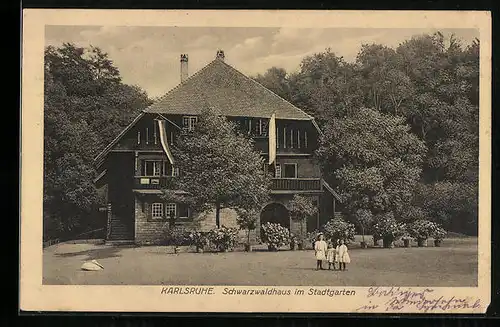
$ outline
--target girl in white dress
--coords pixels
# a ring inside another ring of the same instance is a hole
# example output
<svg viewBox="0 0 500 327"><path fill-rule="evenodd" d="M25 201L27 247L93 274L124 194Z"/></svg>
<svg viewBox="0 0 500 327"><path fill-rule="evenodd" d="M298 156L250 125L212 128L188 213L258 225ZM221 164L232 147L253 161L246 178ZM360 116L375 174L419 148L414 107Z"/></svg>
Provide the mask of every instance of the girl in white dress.
<svg viewBox="0 0 500 327"><path fill-rule="evenodd" d="M339 252L339 260L340 264L339 266L339 270L346 270L346 264L349 263L350 263L350 257L348 251L348 249L343 240L340 241Z"/></svg>
<svg viewBox="0 0 500 327"><path fill-rule="evenodd" d="M334 271L336 268L335 269L337 262L339 265L339 270L340 268L340 260L339 255L340 243L340 239L337 239L336 242L335 250L334 265Z"/></svg>
<svg viewBox="0 0 500 327"><path fill-rule="evenodd" d="M327 246L326 241L325 243L323 234L319 234L318 236L318 240L316 241L314 245L315 255L317 262L317 266L316 270L323 270L322 263L323 260L326 260L326 256Z"/></svg>
<svg viewBox="0 0 500 327"><path fill-rule="evenodd" d="M335 254L336 250L332 242L330 242L332 241L328 242L327 256L328 266L328 270L331 270L332 266L335 271Z"/></svg>

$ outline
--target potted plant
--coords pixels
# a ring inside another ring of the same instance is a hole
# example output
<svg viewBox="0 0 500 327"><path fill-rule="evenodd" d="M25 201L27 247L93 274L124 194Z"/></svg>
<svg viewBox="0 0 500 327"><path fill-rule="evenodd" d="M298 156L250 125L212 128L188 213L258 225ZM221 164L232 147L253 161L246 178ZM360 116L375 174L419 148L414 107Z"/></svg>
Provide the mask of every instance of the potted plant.
<svg viewBox="0 0 500 327"><path fill-rule="evenodd" d="M411 247L411 241L412 239L409 233L407 232L405 232L402 237L401 237L403 241L404 247L408 248Z"/></svg>
<svg viewBox="0 0 500 327"><path fill-rule="evenodd" d="M322 228L324 232L326 239L334 241L336 240L343 239L347 242L354 240L355 230L355 225L351 223L347 222L343 219L339 217L335 217L327 222Z"/></svg>
<svg viewBox="0 0 500 327"><path fill-rule="evenodd" d="M290 233L288 229L280 225L281 224L267 222L266 224L262 225L263 233L263 237L264 241L268 244L268 251L278 251L280 247L290 243Z"/></svg>
<svg viewBox="0 0 500 327"><path fill-rule="evenodd" d="M439 247L441 246L442 241L446 236L446 231L441 226L437 226L437 227L432 236L434 239L434 246Z"/></svg>
<svg viewBox="0 0 500 327"><path fill-rule="evenodd" d="M222 252L227 252L233 249L236 244L236 242L238 235L238 230L234 228L230 228L223 226L221 228L217 228L213 229L208 232L207 236L211 244L215 246L216 250Z"/></svg>
<svg viewBox="0 0 500 327"><path fill-rule="evenodd" d="M373 226L374 234L378 239L383 239L383 248L394 248L394 241L398 239L403 236L406 230L405 224L397 221L391 211L377 216L376 218L376 222Z"/></svg>
<svg viewBox="0 0 500 327"><path fill-rule="evenodd" d="M310 197L302 196L295 194L289 204L289 210L292 220L298 221L300 227L298 236L296 236L294 242L296 243L299 250L303 250L305 248L305 244L307 240L307 234L305 230L305 226L307 223L307 219L317 213L317 208L313 203Z"/></svg>
<svg viewBox="0 0 500 327"><path fill-rule="evenodd" d="M168 226L170 227L165 228L164 234L165 244L173 247L173 250L174 254L178 254L180 249L180 246L186 244L188 240L188 238L186 234L186 231L181 228L177 227L172 227Z"/></svg>
<svg viewBox="0 0 500 327"><path fill-rule="evenodd" d="M435 232L439 226L439 225L433 222L423 219L419 219L409 224L408 229L411 236L417 240L418 247L423 247L427 246L427 242L428 238L432 236Z"/></svg>
<svg viewBox="0 0 500 327"><path fill-rule="evenodd" d="M189 237L191 242L196 248L196 252L199 253L203 253L205 249L208 245L209 241L207 237L204 233L198 231L194 231L189 234Z"/></svg>
<svg viewBox="0 0 500 327"><path fill-rule="evenodd" d="M361 248L367 248L367 244L364 237L366 228L370 226L373 220L373 216L371 211L366 209L358 209L355 214L356 221L357 221L361 229L362 236L362 240L360 243Z"/></svg>
<svg viewBox="0 0 500 327"><path fill-rule="evenodd" d="M246 236L245 251L250 252L252 251L252 246L250 240L250 235L251 231L256 229L257 225L258 213L254 210L246 210L241 208L237 210L237 223L241 229L246 230Z"/></svg>
<svg viewBox="0 0 500 327"><path fill-rule="evenodd" d="M296 236L292 233L290 233L290 249L293 251L295 251L297 247L297 241Z"/></svg>

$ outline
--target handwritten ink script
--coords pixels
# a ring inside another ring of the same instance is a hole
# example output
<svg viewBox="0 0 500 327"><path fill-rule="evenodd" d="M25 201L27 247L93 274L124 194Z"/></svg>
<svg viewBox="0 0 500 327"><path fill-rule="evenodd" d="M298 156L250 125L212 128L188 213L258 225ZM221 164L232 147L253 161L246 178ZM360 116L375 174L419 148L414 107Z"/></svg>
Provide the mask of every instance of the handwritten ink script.
<svg viewBox="0 0 500 327"><path fill-rule="evenodd" d="M415 311L424 313L431 312L451 312L461 310L468 310L466 311L478 310L481 306L480 299L476 299L472 297L461 297L450 295L446 296L435 294L434 290L428 288L417 290L412 290L411 288L397 287L369 287L366 297L369 302L355 310L359 312L368 312L372 311L383 312L403 312L408 311L413 312Z"/></svg>

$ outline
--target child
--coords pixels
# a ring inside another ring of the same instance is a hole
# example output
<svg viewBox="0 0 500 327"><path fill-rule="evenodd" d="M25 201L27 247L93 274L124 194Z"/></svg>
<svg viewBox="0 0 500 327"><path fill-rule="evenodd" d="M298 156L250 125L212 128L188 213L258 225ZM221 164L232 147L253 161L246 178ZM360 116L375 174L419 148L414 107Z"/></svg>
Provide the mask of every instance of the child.
<svg viewBox="0 0 500 327"><path fill-rule="evenodd" d="M322 263L323 260L326 260L326 256L327 246L326 242L324 241L324 237L322 233L320 233L317 240L314 244L315 256L317 261L317 265L316 270L323 270Z"/></svg>
<svg viewBox="0 0 500 327"><path fill-rule="evenodd" d="M339 270L346 270L346 263L350 263L350 257L348 253L348 249L346 245L345 244L344 240L342 240L340 241L339 252L339 259L340 265Z"/></svg>
<svg viewBox="0 0 500 327"><path fill-rule="evenodd" d="M333 270L335 270L335 261L334 263L335 257L335 253L336 251L334 247L332 242L331 241L328 243L327 256L328 266L328 270L332 270L331 269L333 265Z"/></svg>
<svg viewBox="0 0 500 327"><path fill-rule="evenodd" d="M340 245L340 239L338 239L336 240L335 253L334 262L334 266L335 268L335 264L338 263L339 265L339 271L340 269L339 253Z"/></svg>

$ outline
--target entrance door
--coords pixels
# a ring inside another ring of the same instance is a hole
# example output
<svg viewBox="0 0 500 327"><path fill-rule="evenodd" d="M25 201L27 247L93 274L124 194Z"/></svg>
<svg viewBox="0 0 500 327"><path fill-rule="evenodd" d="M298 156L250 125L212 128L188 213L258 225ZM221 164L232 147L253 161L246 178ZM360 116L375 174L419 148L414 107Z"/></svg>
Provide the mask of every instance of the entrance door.
<svg viewBox="0 0 500 327"><path fill-rule="evenodd" d="M262 211L260 217L260 221L261 225L262 225L268 222L277 223L286 228L290 230L290 216L288 211L286 207L279 203L269 203ZM260 235L262 240L263 230L261 227Z"/></svg>

